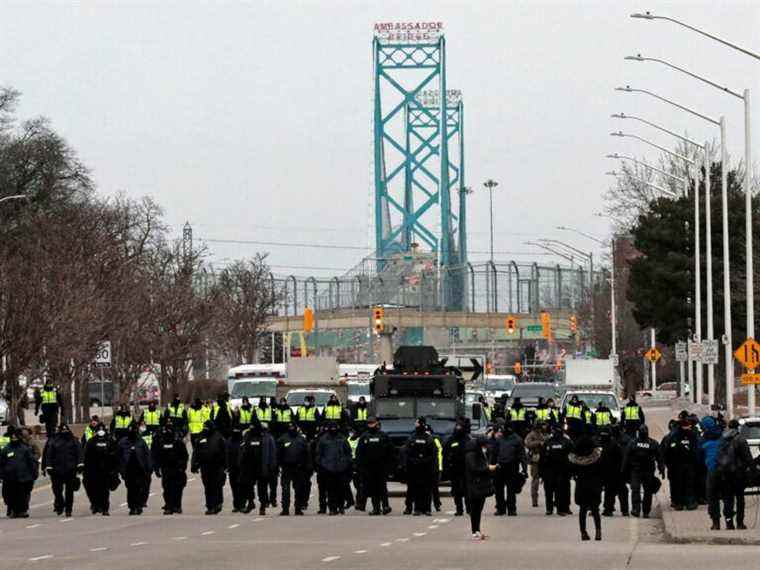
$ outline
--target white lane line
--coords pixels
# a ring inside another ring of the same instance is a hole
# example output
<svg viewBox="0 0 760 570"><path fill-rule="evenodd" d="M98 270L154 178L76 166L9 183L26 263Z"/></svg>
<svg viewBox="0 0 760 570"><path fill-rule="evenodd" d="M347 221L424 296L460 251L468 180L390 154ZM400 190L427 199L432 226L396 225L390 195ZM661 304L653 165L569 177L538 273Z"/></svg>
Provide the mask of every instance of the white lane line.
<svg viewBox="0 0 760 570"><path fill-rule="evenodd" d="M182 541L182 540L186 540L189 538L186 536L176 536L178 537L173 537L173 540Z"/></svg>
<svg viewBox="0 0 760 570"><path fill-rule="evenodd" d="M397 542L407 542L411 539L407 538L398 538L394 540Z"/></svg>
<svg viewBox="0 0 760 570"><path fill-rule="evenodd" d="M92 548L88 550L91 552L99 552L108 550L108 548L106 547L95 547L97 548Z"/></svg>
<svg viewBox="0 0 760 570"><path fill-rule="evenodd" d="M424 532L417 532L413 533L413 536L417 537L421 537L426 535L428 533Z"/></svg>
<svg viewBox="0 0 760 570"><path fill-rule="evenodd" d="M328 563L326 562L332 562L340 559L342 557L338 556L329 556L324 558L323 557L322 562Z"/></svg>
<svg viewBox="0 0 760 570"><path fill-rule="evenodd" d="M48 559L53 558L53 555L47 554L48 555L43 555L35 557L29 558L28 560L33 562Z"/></svg>
<svg viewBox="0 0 760 570"><path fill-rule="evenodd" d="M427 527L429 528L427 529L436 529L440 527L437 525L431 525Z"/></svg>
<svg viewBox="0 0 760 570"><path fill-rule="evenodd" d="M455 513L455 511L446 511L446 514L449 515L454 515Z"/></svg>
<svg viewBox="0 0 760 570"><path fill-rule="evenodd" d="M65 518L61 520L58 522L65 523L70 522L74 519L72 518Z"/></svg>
<svg viewBox="0 0 760 570"><path fill-rule="evenodd" d="M392 543L390 542L385 542L380 544L381 547L386 547L391 546Z"/></svg>
<svg viewBox="0 0 760 570"><path fill-rule="evenodd" d="M367 550L358 550L354 551L354 554L366 554L367 552Z"/></svg>
<svg viewBox="0 0 760 570"><path fill-rule="evenodd" d="M446 523L450 522L451 519L443 518L433 519L434 524L435 523Z"/></svg>
<svg viewBox="0 0 760 570"><path fill-rule="evenodd" d="M260 522L268 519L258 517L254 519L253 518L253 522Z"/></svg>
<svg viewBox="0 0 760 570"><path fill-rule="evenodd" d="M131 543L130 546L132 547L136 547L146 545L148 544L148 542L140 541L139 542Z"/></svg>
<svg viewBox="0 0 760 570"><path fill-rule="evenodd" d="M32 529L40 527L41 525L40 523L36 523L36 524L27 525L26 528L28 529Z"/></svg>
<svg viewBox="0 0 760 570"><path fill-rule="evenodd" d="M126 502L123 503L122 504L121 502L120 507L124 507L128 505L128 503Z"/></svg>
<svg viewBox="0 0 760 570"><path fill-rule="evenodd" d="M226 527L229 529L234 529L239 527L241 525L237 524L233 524Z"/></svg>
<svg viewBox="0 0 760 570"><path fill-rule="evenodd" d="M215 531L205 531L200 534L203 536L207 536L215 534Z"/></svg>

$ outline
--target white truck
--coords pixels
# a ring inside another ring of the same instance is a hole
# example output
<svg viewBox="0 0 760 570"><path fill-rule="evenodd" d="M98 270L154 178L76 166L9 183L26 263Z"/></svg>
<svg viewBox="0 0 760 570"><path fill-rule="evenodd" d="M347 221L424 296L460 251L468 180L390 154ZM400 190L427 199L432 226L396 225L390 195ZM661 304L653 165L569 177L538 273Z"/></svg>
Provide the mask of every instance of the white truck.
<svg viewBox="0 0 760 570"><path fill-rule="evenodd" d="M612 361L608 359L566 359L565 364L565 391L561 404L563 409L573 395L577 395L579 400L584 401L591 411L595 411L599 401L609 408L613 416L620 421L621 407L617 396L614 391L615 381L615 371Z"/></svg>

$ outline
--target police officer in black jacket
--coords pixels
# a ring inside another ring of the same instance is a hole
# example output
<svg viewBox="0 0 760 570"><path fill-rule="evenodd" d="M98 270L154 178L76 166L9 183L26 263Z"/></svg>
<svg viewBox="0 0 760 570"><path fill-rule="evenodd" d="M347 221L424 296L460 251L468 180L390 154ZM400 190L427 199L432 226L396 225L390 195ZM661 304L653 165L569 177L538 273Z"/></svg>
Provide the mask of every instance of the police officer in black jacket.
<svg viewBox="0 0 760 570"><path fill-rule="evenodd" d="M189 458L188 452L181 433L177 431L171 418L167 418L166 423L162 426L153 443L152 452L154 463L154 472L162 481L164 504L163 511L164 515L181 514L183 492L187 482L186 472Z"/></svg>
<svg viewBox="0 0 760 570"><path fill-rule="evenodd" d="M281 472L282 510L280 514L287 517L290 513L290 492L292 486L294 493L294 509L295 515L301 516L308 503L309 483L313 470L311 447L305 436L299 430L296 422L292 421L289 425L287 431L279 439L277 443L277 457Z"/></svg>
<svg viewBox="0 0 760 570"><path fill-rule="evenodd" d="M81 444L73 435L67 424L60 424L57 434L47 441L43 452L42 465L43 473L50 476L52 489L54 494L54 510L57 515L65 513L65 517L71 517L73 507L75 479L77 474L83 471L83 456Z"/></svg>
<svg viewBox="0 0 760 570"><path fill-rule="evenodd" d="M91 505L92 514L101 514L105 516L109 516L110 503L109 498L112 486L118 483L116 444L107 432L104 425L100 423L96 428L93 435L88 441L84 450L84 471L83 484Z"/></svg>
<svg viewBox="0 0 760 570"><path fill-rule="evenodd" d="M696 475L700 458L700 452L698 438L687 416L684 414L679 420L676 426L667 436L666 447L661 448L662 458L665 466L667 466L671 489L671 502L679 508L686 508L692 510L697 508L696 491Z"/></svg>
<svg viewBox="0 0 760 570"><path fill-rule="evenodd" d="M29 518L29 501L34 482L38 475L38 465L31 448L22 442L20 431L10 426L6 433L10 440L8 444L0 450L0 481L2 481L2 495L7 507L7 517L12 518Z"/></svg>
<svg viewBox="0 0 760 570"><path fill-rule="evenodd" d="M539 472L544 488L546 515L552 515L556 507L557 515L564 516L570 514L570 466L568 457L573 447L572 441L565 436L561 426L557 425L553 429L550 438L544 444L540 454L539 465Z"/></svg>
<svg viewBox="0 0 760 570"><path fill-rule="evenodd" d="M615 509L615 502L620 492L623 451L615 438L609 426L603 426L599 429L598 436L598 444L602 449L602 455L600 461L600 472L604 494L603 501L603 509L602 516L613 516ZM628 515L626 499L626 510L621 513L625 516Z"/></svg>
<svg viewBox="0 0 760 570"><path fill-rule="evenodd" d="M241 444L238 461L243 504L243 512L247 513L253 510L257 490L258 491L259 501L259 514L264 516L269 499L269 483L277 471L277 453L275 439L261 424L258 419L254 418L251 428L246 432L245 439Z"/></svg>
<svg viewBox="0 0 760 570"><path fill-rule="evenodd" d="M498 465L498 469L494 472L494 483L496 494L496 509L495 516L502 516L506 514L510 516L516 516L516 499L519 483L520 471L525 476L527 472L527 461L523 439L513 430L510 424L505 424L500 430L492 443L492 455L490 463Z"/></svg>
<svg viewBox="0 0 760 570"><path fill-rule="evenodd" d="M658 443L650 437L647 426L642 424L638 429L635 439L632 439L625 451L623 459L622 471L625 477L630 481L631 489L631 514L636 517L641 514L648 519L652 504L652 496L655 491L655 467L662 475L664 470Z"/></svg>
<svg viewBox="0 0 760 570"><path fill-rule="evenodd" d="M119 471L127 489L127 500L130 515L141 515L147 499L147 494L153 469L151 454L145 441L139 436L137 423L133 422L129 427L126 436L118 441L118 459Z"/></svg>
<svg viewBox="0 0 760 570"><path fill-rule="evenodd" d="M223 491L226 480L227 460L227 451L225 441L221 434L217 431L213 421L207 420L204 425L204 430L200 433L193 451L191 466L191 472L196 473L200 472L205 494L206 508L205 515L215 515L222 511L223 505Z"/></svg>
<svg viewBox="0 0 760 570"><path fill-rule="evenodd" d="M405 444L402 452L407 481L407 505L404 515L413 512L415 516L423 515L430 516L434 467L434 463L437 459L437 449L432 437L426 430L426 422L424 417L419 417L415 425L415 431L409 438Z"/></svg>
<svg viewBox="0 0 760 570"><path fill-rule="evenodd" d="M372 503L372 510L367 514L372 515L389 514L392 510L388 502L387 479L389 466L394 464L395 450L391 441L387 434L381 430L379 421L374 416L367 419L367 430L360 436L356 450L356 461L362 488Z"/></svg>
<svg viewBox="0 0 760 570"><path fill-rule="evenodd" d="M444 471L451 483L451 491L455 505L455 516L463 516L465 507L468 514L470 510L467 494L466 472L465 459L467 445L471 441L469 420L460 417L455 425L453 435L444 443L443 454Z"/></svg>

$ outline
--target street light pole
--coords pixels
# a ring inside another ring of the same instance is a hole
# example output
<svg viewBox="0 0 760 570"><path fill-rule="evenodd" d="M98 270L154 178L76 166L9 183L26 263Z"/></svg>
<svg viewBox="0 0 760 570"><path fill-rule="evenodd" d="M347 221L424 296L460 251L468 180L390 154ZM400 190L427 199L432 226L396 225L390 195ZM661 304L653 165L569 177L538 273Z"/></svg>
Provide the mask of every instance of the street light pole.
<svg viewBox="0 0 760 570"><path fill-rule="evenodd" d="M498 182L490 179L482 184L489 190L490 202L490 259L492 266L494 259L494 235L493 212L493 193L494 189L498 186Z"/></svg>

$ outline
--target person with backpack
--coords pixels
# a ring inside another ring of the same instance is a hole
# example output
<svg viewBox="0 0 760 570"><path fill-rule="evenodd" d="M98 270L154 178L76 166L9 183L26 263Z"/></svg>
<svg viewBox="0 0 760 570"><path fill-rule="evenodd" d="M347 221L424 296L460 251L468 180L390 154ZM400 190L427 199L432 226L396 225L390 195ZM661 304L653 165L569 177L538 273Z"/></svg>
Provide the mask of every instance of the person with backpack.
<svg viewBox="0 0 760 570"><path fill-rule="evenodd" d="M700 440L700 455L707 471L706 490L708 505L708 513L712 521L711 530L720 530L721 475L716 469L718 452L722 435L722 430L713 417L707 416L701 420L700 425L702 432L702 436ZM671 506L679 511L678 506L671 499Z"/></svg>
<svg viewBox="0 0 760 570"><path fill-rule="evenodd" d="M733 419L728 423L728 429L719 440L716 464L716 470L720 478L720 490L724 504L724 514L727 530L745 530L744 520L745 510L744 492L746 485L748 470L753 467L753 459L747 441L738 433L739 424L737 420ZM713 530L719 530L720 519L713 518ZM734 524L734 515L736 519L736 528Z"/></svg>

